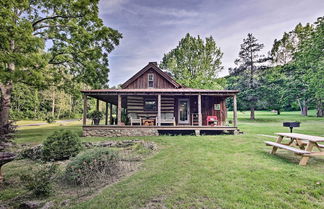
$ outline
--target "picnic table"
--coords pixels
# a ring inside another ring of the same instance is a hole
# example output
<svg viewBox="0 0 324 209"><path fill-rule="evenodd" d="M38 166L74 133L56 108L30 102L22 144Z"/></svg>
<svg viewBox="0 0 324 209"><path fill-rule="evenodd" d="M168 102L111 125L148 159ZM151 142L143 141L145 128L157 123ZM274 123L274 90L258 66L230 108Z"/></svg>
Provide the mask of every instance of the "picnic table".
<svg viewBox="0 0 324 209"><path fill-rule="evenodd" d="M276 133L276 135L278 135L276 142L265 141L265 144L269 146L273 146L271 153L271 154L275 154L278 148L285 149L293 152L298 155L301 155L302 157L299 163L299 165L306 165L310 157L315 156L324 156L324 146L323 144L319 144L319 142L324 142L324 137L314 136L302 134L294 133ZM282 143L282 142L285 136L291 140L287 143ZM318 152L312 151L315 146L319 151ZM292 146L297 146L298 148L294 147Z"/></svg>

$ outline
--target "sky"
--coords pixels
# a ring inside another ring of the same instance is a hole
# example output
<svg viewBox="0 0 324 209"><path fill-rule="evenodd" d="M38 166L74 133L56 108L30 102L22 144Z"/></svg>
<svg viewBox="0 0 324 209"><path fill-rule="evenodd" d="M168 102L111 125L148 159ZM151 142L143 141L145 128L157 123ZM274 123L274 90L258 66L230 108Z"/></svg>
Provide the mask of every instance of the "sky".
<svg viewBox="0 0 324 209"><path fill-rule="evenodd" d="M259 41L265 45L263 52L265 54L271 49L274 39L280 39L284 32L290 31L299 23L305 24L314 22L319 17L324 15L324 0L101 0L99 4L100 16L107 26L117 30L124 35L116 49L109 56L109 86L113 86L121 84L150 62L156 62L160 63L164 54L175 48L187 32L194 36L199 36L203 38L212 36L224 54L222 60L224 69L219 76L224 76L228 74L228 68L235 66L234 61L238 56L240 45L248 33L252 33Z"/></svg>

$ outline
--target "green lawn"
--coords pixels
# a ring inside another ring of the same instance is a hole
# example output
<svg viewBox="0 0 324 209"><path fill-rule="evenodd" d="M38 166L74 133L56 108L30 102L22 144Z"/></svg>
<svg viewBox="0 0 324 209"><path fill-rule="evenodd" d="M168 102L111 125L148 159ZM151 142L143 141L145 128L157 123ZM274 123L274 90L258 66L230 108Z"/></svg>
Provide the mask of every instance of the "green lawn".
<svg viewBox="0 0 324 209"><path fill-rule="evenodd" d="M324 136L324 119L313 117L301 117L298 112L284 112L281 116L268 112L256 112L257 120L253 121L248 120L249 112L239 113L239 127L244 133L243 135L191 136L134 137L156 142L160 149L158 153L144 162L141 170L117 183L106 188L96 195L90 200L76 204L73 208L164 208L297 208L324 208L324 158L311 158L306 167L298 166L299 157L289 152L280 150L276 156L268 155L270 147L265 147L263 140L275 140L258 134L272 135L276 132L288 132L288 128L282 127L282 121L301 121L301 127L294 130L294 132ZM68 128L80 133L81 129L76 123L64 126L51 125L36 127L25 127L19 131L17 142L37 144L56 129ZM84 141L91 141L106 140L107 138L93 137L95 138L83 138ZM10 163L4 167L4 173L11 168Z"/></svg>

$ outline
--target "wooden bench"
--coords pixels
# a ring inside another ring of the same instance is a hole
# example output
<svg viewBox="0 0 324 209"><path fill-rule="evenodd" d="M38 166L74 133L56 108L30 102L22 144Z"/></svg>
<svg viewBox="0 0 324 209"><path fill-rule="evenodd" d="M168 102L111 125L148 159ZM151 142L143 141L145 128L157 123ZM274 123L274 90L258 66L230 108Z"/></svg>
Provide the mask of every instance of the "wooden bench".
<svg viewBox="0 0 324 209"><path fill-rule="evenodd" d="M310 152L303 150L299 149L289 146L274 142L266 141L265 140L265 144L269 146L279 147L277 148L279 148L288 150L300 155L306 154L310 154Z"/></svg>

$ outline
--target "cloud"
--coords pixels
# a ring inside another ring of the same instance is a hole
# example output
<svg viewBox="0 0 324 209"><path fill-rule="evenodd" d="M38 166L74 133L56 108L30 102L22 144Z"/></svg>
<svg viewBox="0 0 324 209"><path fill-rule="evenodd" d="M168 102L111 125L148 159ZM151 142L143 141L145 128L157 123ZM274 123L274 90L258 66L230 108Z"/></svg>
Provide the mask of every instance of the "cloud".
<svg viewBox="0 0 324 209"><path fill-rule="evenodd" d="M144 6L138 6L134 7L145 14L149 13L151 15L157 15L168 16L178 18L180 18L195 17L199 15L199 13L195 11L191 10L180 9L163 7L157 7L159 8Z"/></svg>
<svg viewBox="0 0 324 209"><path fill-rule="evenodd" d="M234 61L237 57L242 40L247 36L247 33L253 33L260 42L265 44L264 53L270 50L275 38L281 38L283 32L292 30L299 22L304 24L308 22L314 22L318 16L323 16L324 1L320 0L299 1L285 0L266 0L262 1L252 0L241 1L237 0L226 1L220 0L185 0L181 1L167 0L162 1L140 0L114 0L109 2L105 1L100 4L100 11L104 10L106 12L103 17L105 22L108 26L115 27L123 33L123 38L118 46L110 56L110 85L116 85L123 82L145 66L150 61L155 61L160 62L164 54L175 48L180 40L188 32L194 36L200 35L202 37L213 36L217 44L224 53L222 61L225 69L220 75L226 75L228 67L234 66Z"/></svg>
<svg viewBox="0 0 324 209"><path fill-rule="evenodd" d="M99 3L100 14L104 15L106 14L110 14L118 11L121 10L122 6L128 2L128 0L101 0Z"/></svg>

